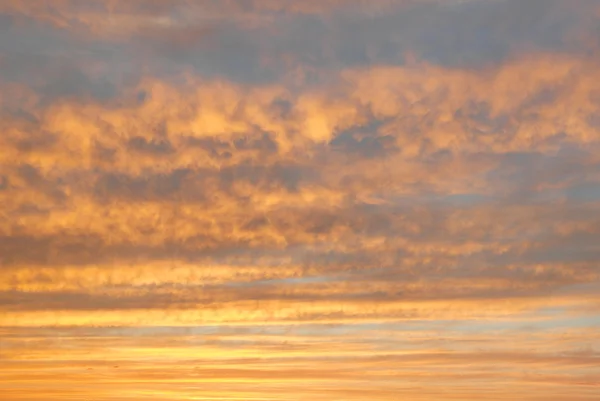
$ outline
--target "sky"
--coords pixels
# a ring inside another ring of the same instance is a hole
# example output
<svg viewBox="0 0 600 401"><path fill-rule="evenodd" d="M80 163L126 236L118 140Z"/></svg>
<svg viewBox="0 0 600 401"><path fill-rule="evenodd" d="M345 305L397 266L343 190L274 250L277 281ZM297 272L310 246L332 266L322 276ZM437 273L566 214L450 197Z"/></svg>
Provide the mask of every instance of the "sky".
<svg viewBox="0 0 600 401"><path fill-rule="evenodd" d="M191 400L290 401L511 401L590 401L600 399L600 0L587 0L0 0L0 398L5 401L184 401Z"/></svg>

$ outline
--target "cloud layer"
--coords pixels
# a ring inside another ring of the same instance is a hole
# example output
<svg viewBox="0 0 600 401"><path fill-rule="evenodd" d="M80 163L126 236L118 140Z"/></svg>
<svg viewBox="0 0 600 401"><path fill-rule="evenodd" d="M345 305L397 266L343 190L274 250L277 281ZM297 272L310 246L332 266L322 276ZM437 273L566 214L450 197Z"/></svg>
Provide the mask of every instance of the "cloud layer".
<svg viewBox="0 0 600 401"><path fill-rule="evenodd" d="M146 1L0 2L0 387L7 400L95 399L218 400L396 400L404 397L416 400L592 400L598 398L600 331L600 101L599 50L600 9L595 1L576 0L569 8L559 1L478 0L457 2L419 1Z"/></svg>

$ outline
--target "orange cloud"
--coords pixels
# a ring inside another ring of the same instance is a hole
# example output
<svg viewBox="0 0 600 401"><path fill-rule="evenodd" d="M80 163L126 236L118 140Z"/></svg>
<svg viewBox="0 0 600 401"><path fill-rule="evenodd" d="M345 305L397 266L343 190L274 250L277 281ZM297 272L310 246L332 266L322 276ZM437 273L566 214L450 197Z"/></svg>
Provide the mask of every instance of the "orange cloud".
<svg viewBox="0 0 600 401"><path fill-rule="evenodd" d="M576 12L556 2L380 2L336 1L123 2L1 2L0 74L0 390L7 400L99 399L318 400L549 399L580 401L598 398L598 354L600 197L600 88L593 36L597 5L581 0Z"/></svg>

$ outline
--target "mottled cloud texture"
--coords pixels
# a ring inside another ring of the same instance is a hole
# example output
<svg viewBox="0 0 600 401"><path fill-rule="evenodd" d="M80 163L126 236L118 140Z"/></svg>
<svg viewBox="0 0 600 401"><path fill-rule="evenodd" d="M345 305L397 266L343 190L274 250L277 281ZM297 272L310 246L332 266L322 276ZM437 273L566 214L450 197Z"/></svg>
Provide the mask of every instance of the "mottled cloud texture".
<svg viewBox="0 0 600 401"><path fill-rule="evenodd" d="M600 399L600 2L592 0L386 0L240 0L156 1L0 0L0 398L5 401L246 400L296 401L397 400L591 401Z"/></svg>

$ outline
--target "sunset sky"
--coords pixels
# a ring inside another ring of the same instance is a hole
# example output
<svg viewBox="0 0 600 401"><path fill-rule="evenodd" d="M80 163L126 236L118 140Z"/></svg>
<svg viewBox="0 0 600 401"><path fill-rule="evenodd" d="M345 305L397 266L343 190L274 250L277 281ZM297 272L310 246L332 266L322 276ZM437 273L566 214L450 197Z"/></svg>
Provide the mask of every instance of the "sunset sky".
<svg viewBox="0 0 600 401"><path fill-rule="evenodd" d="M0 0L0 401L218 401L600 401L600 0Z"/></svg>

